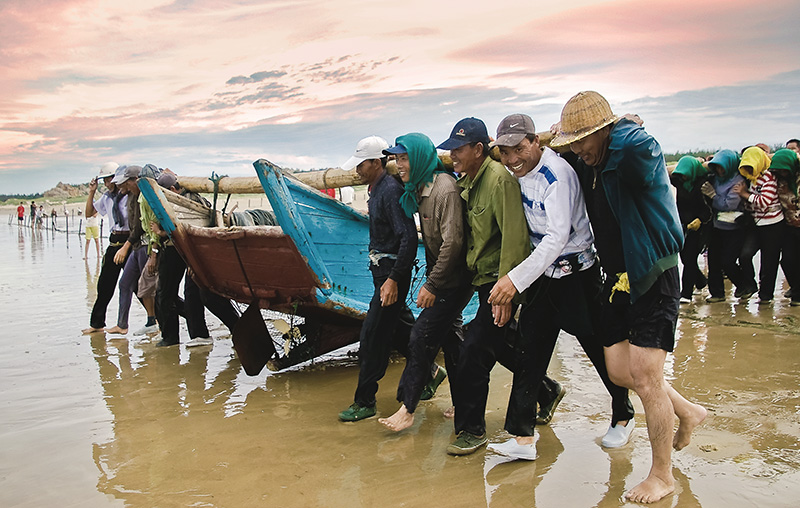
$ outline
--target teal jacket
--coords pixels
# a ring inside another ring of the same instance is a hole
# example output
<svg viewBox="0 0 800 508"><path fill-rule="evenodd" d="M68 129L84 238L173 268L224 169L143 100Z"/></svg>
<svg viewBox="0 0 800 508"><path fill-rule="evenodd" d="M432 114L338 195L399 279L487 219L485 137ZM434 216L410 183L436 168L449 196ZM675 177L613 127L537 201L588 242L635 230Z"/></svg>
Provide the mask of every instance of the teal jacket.
<svg viewBox="0 0 800 508"><path fill-rule="evenodd" d="M641 127L630 120L622 119L615 124L611 131L608 159L602 172L602 181L609 204L620 226L626 269L631 286L631 302L635 300L647 291L662 273L677 264L678 255L683 245L683 234L662 151L658 142Z"/></svg>

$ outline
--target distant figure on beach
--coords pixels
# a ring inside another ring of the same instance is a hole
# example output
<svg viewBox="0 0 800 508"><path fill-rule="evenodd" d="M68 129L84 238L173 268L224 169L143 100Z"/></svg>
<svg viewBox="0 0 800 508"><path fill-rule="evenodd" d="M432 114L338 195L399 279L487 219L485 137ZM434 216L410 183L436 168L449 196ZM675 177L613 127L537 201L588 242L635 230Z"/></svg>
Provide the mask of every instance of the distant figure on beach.
<svg viewBox="0 0 800 508"><path fill-rule="evenodd" d="M525 293L525 301L520 312L519 325L520 333L517 359L512 389L531 394L528 404L520 407L523 413L518 426L505 428L513 437L505 442L489 444L489 450L517 459L534 460L536 456L533 424L536 419L536 400L543 384L559 333L563 330L575 336L596 370L612 398L611 424L601 442L605 448L618 448L627 444L635 425L633 407L627 389L616 385L610 380L604 357L602 315L603 282L579 180L569 163L549 148L541 149L533 121L528 115L514 114L504 118L498 127L496 140L490 146L499 146L501 162L519 181L524 212L533 249L527 258L497 281L490 292L489 303L503 305L511 302L518 294ZM560 385L559 390L549 396L550 400L564 395Z"/></svg>
<svg viewBox="0 0 800 508"><path fill-rule="evenodd" d="M97 259L100 259L100 244L99 239L100 235L99 216L95 209L92 214L86 216L85 235L85 240L84 259L88 259L88 253L90 242L94 240L97 255Z"/></svg>
<svg viewBox="0 0 800 508"><path fill-rule="evenodd" d="M351 205L355 198L355 191L353 187L349 186L344 187L340 188L340 193L341 201L346 204Z"/></svg>
<svg viewBox="0 0 800 508"><path fill-rule="evenodd" d="M393 344L392 340L399 323L401 314L406 307L405 302L410 286L412 266L416 257L418 239L414 221L405 214L399 200L403 194L403 186L385 171L387 157L382 151L390 147L384 139L377 136L370 136L359 141L354 155L341 166L346 170L355 168L362 181L368 185L370 197L368 202L369 224L369 268L373 277L374 293L361 329L359 343L359 376L353 404L338 414L340 421L355 422L376 415L376 396L379 381L385 374Z"/></svg>
<svg viewBox="0 0 800 508"><path fill-rule="evenodd" d="M17 208L17 210L18 226L22 226L24 222L25 211L25 207L24 202L20 202L20 204Z"/></svg>
<svg viewBox="0 0 800 508"><path fill-rule="evenodd" d="M489 293L496 281L525 259L530 252L530 242L523 212L519 184L503 165L489 157L489 137L484 121L469 116L456 123L448 139L439 144L437 148L450 151L456 173L465 175L458 181L465 204L468 226L466 262L472 276L470 283L478 290L479 306L475 318L469 323L460 350L455 376L455 440L449 444L446 450L450 455L466 455L472 453L487 443L485 415L488 394L490 373L498 359L498 349L505 345L514 308L511 302L501 305L488 303ZM520 420L524 412L521 408L531 403L529 393L523 393L513 385L506 415L506 429L516 429L525 423Z"/></svg>
<svg viewBox="0 0 800 508"><path fill-rule="evenodd" d="M416 304L422 309L410 332L407 361L398 385L397 400L403 404L391 417L378 420L390 430L401 431L413 425L415 411L420 400L430 399L447 375L447 371L433 362L440 348L444 349L446 365L450 372L455 372L455 363L463 333L461 329L461 312L472 296L473 292L465 262L466 246L466 228L463 203L458 185L439 160L435 146L427 136L418 132L398 137L394 147L384 150L384 154L395 154L399 177L404 183L404 190L400 203L407 217L412 218L418 211L426 257L426 279L419 291ZM456 385L451 377L451 397Z"/></svg>
<svg viewBox="0 0 800 508"><path fill-rule="evenodd" d="M647 478L626 493L625 498L634 502L653 503L673 492L676 484L672 472L671 447L679 450L688 445L693 431L706 417L706 409L685 399L664 378L663 371L667 353L672 351L679 307L680 287L677 265L683 238L676 205L660 145L634 121L614 115L607 101L598 92L578 92L563 108L557 134L550 144L555 147L568 145L579 158L575 166L582 185L601 263L607 278L607 297L603 299L609 341L606 345L605 354L610 377L615 384L635 390L643 404L651 447L652 465ZM678 428L673 435L674 414L680 419Z"/></svg>
<svg viewBox="0 0 800 508"><path fill-rule="evenodd" d="M85 208L86 215L90 216L96 212L109 218L110 228L109 245L104 255L101 270L97 284L97 297L90 316L90 327L83 330L84 334L103 332L105 328L106 311L113 295L122 266L114 262L114 258L117 252L127 239L129 232L126 206L128 197L112 181L116 175L122 175L124 171L124 166L119 166L115 163L110 162L103 165L98 176L89 183L89 192ZM94 196L97 190L99 178L103 180L105 186L108 190L95 201Z"/></svg>
<svg viewBox="0 0 800 508"><path fill-rule="evenodd" d="M39 205L37 210L36 213L36 224L37 228L41 228L42 226L45 215L45 213L43 205Z"/></svg>
<svg viewBox="0 0 800 508"><path fill-rule="evenodd" d="M35 201L31 201L30 208L30 226L31 228L35 227L36 218L37 210L37 206L35 203Z"/></svg>

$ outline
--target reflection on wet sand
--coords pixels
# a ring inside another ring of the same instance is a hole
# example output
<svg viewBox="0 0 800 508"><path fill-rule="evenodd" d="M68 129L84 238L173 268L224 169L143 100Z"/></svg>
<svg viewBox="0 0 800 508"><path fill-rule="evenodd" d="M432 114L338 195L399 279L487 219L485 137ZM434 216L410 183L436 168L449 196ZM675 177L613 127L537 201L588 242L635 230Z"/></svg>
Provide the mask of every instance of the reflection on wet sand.
<svg viewBox="0 0 800 508"><path fill-rule="evenodd" d="M608 424L609 397L573 337L560 338L550 371L569 391L550 425L539 429L536 462L512 462L484 450L467 457L448 457L444 451L452 436L452 422L441 414L450 404L447 381L433 400L421 404L414 426L396 435L373 420L344 424L337 421L338 410L351 398L357 367L347 356L281 373L247 377L242 371L224 327L210 317L214 348L157 348L148 340L78 335L91 305L97 268L80 260L81 248L71 256L61 241L29 230L21 235L9 230L0 243L1 254L14 266L0 267L0 305L17 309L9 324L6 348L0 350L0 381L10 389L0 395L3 411L0 441L9 463L2 466L1 506L61 506L66 495L70 504L86 506L187 506L248 507L482 506L493 507L635 506L622 500L623 494L646 474L651 456L640 402L635 398L637 426L630 445L620 450L603 450L598 444ZM676 492L653 506L688 507L791 506L800 494L800 391L796 385L800 370L800 310L779 297L772 307L730 303L682 307L676 351L667 367L667 376L682 393L708 407L710 415L688 448L674 454ZM493 373L487 409L489 439L497 441L507 438L502 428L511 380L511 374L498 366ZM404 362L392 362L378 394L379 417L397 407L394 394ZM17 304L40 287L42 279L49 283L42 307ZM89 469L81 475L68 475L68 467L49 467L49 463L82 465L85 454Z"/></svg>

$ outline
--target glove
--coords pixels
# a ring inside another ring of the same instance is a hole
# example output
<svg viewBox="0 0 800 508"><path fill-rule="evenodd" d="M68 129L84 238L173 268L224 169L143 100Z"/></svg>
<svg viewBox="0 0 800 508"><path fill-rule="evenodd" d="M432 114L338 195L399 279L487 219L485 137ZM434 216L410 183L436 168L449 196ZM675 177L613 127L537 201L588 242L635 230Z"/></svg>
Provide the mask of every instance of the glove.
<svg viewBox="0 0 800 508"><path fill-rule="evenodd" d="M622 292L630 293L630 286L628 278L627 272L623 272L618 274L617 275L618 279L612 288L609 300L610 303L613 303L613 299L615 292L619 291Z"/></svg>
<svg viewBox="0 0 800 508"><path fill-rule="evenodd" d="M697 231L700 227L702 223L699 218L696 218L688 224L687 225L687 229L693 231Z"/></svg>
<svg viewBox="0 0 800 508"><path fill-rule="evenodd" d="M713 186L710 182L704 182L701 186L701 193L708 197L712 199L716 196L716 192Z"/></svg>

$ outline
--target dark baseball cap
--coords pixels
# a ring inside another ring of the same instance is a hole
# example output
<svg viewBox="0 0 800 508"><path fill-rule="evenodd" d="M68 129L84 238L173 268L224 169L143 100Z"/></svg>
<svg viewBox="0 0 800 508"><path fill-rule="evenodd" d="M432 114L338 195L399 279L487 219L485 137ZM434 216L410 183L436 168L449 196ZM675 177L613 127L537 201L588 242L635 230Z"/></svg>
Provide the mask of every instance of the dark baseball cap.
<svg viewBox="0 0 800 508"><path fill-rule="evenodd" d="M395 146L382 150L383 155L389 155L394 154L394 155L407 153L407 151L405 147L401 145L395 145Z"/></svg>
<svg viewBox="0 0 800 508"><path fill-rule="evenodd" d="M528 115L522 114L513 114L504 118L499 125L497 129L497 139L489 145L492 147L499 146L513 147L517 145L529 134L536 134L534 123Z"/></svg>
<svg viewBox="0 0 800 508"><path fill-rule="evenodd" d="M470 143L481 142L488 145L490 139L485 124L482 120L472 117L461 119L454 127L449 138L436 147L439 149L446 150L456 149L466 144Z"/></svg>

